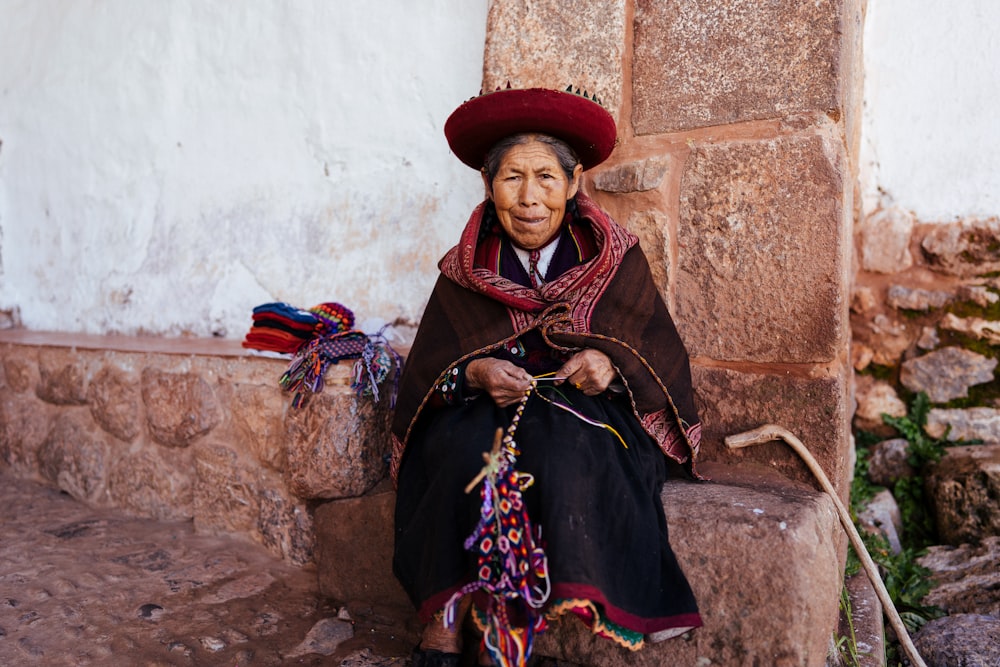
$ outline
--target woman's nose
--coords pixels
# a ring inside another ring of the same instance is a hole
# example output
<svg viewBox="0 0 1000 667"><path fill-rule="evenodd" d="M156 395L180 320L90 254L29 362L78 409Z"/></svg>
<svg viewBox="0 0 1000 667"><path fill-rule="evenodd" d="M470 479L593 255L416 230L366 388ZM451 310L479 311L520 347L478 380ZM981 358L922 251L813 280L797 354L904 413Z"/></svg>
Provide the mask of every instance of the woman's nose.
<svg viewBox="0 0 1000 667"><path fill-rule="evenodd" d="M520 195L521 205L528 206L532 205L538 201L538 184L535 179L524 179L522 185Z"/></svg>

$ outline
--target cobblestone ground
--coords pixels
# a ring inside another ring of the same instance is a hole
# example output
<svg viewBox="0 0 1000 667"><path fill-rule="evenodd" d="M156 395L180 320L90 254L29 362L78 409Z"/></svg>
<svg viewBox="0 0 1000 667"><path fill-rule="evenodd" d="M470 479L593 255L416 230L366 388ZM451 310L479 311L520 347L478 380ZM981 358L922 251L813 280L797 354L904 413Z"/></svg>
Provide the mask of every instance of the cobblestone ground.
<svg viewBox="0 0 1000 667"><path fill-rule="evenodd" d="M251 667L258 665L310 665L403 667L418 631L398 619L405 615L348 604L340 607L318 596L315 570L288 566L255 544L235 539L194 534L189 522L158 522L86 507L58 491L0 473L0 665L151 665L217 665Z"/></svg>

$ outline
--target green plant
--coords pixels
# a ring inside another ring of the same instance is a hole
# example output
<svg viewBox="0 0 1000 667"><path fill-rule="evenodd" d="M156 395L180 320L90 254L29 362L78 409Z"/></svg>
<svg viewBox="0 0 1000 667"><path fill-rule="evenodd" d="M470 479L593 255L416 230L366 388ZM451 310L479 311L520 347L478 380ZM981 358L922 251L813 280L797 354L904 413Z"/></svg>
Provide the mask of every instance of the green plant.
<svg viewBox="0 0 1000 667"><path fill-rule="evenodd" d="M909 462L917 472L915 476L896 480L890 489L900 509L902 520L900 539L903 549L894 555L885 536L868 532L858 523L858 514L882 487L872 484L868 477L870 449L880 438L872 433L860 432L855 435L857 457L850 496L851 513L867 550L879 568L888 593L907 628L912 632L931 619L945 615L939 608L922 604L922 600L931 590L931 571L916 562L936 540L936 532L924 489L924 473L928 464L940 460L948 445L947 432L940 438L930 437L925 429L931 404L925 392L914 396L907 415L900 417L883 416L883 421L897 430L909 443ZM861 570L860 561L851 549L845 573L850 576ZM850 638L838 638L836 645L843 658L845 649L850 657ZM899 665L896 647L888 646L887 665Z"/></svg>
<svg viewBox="0 0 1000 667"><path fill-rule="evenodd" d="M909 443L909 463L919 470L926 464L938 461L944 454L948 442L947 438L950 427L946 429L945 433L939 438L934 438L928 435L925 429L931 406L929 398L925 392L920 392L914 396L908 414L901 417L894 417L887 414L882 415L883 422L897 430Z"/></svg>
<svg viewBox="0 0 1000 667"><path fill-rule="evenodd" d="M898 479L893 485L891 491L901 511L903 528L900 538L903 545L914 550L920 550L937 542L937 536L929 500L926 496L924 474L928 465L939 461L945 453L947 447L955 443L948 442L949 426L941 437L932 437L926 432L927 418L931 408L931 403L926 393L920 392L914 396L907 415L898 418L883 413L883 421L897 430L908 442L908 462L918 472L915 476Z"/></svg>

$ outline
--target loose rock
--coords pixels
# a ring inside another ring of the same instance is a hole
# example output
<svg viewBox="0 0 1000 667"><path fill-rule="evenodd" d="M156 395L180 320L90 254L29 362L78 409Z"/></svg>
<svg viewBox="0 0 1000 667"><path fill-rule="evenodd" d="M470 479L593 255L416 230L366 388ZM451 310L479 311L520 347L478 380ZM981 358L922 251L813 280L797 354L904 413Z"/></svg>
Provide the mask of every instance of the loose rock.
<svg viewBox="0 0 1000 667"><path fill-rule="evenodd" d="M931 570L934 587L923 600L924 604L937 606L951 614L983 614L1000 618L1000 537L988 537L979 544L966 544L956 547L942 545L929 547L926 554L917 561L920 565Z"/></svg>
<svg viewBox="0 0 1000 667"><path fill-rule="evenodd" d="M931 468L926 480L940 538L947 544L957 545L967 542L975 542L987 536L1000 536L1000 508L996 500L1000 495L1000 445L952 446L943 458Z"/></svg>
<svg viewBox="0 0 1000 667"><path fill-rule="evenodd" d="M914 225L914 215L908 211L895 206L877 211L863 220L860 226L861 236L861 262L864 270L887 274L897 273L908 269L913 263L912 255L909 250L910 239Z"/></svg>
<svg viewBox="0 0 1000 667"><path fill-rule="evenodd" d="M299 657L312 653L317 653L323 655L331 655L341 643L353 637L353 627L350 623L340 620L327 618L320 621L310 630L303 642L289 653L287 657Z"/></svg>
<svg viewBox="0 0 1000 667"><path fill-rule="evenodd" d="M925 255L932 267L944 273L962 277L982 275L1000 270L1000 221L996 218L982 219L970 218L955 223L936 225L926 235L921 243Z"/></svg>
<svg viewBox="0 0 1000 667"><path fill-rule="evenodd" d="M886 414L896 417L901 417L907 414L907 407L898 396L894 388L886 382L875 380L871 377L859 376L856 380L855 392L857 403L854 419L854 424L857 429L888 436L895 431L883 421L882 415Z"/></svg>
<svg viewBox="0 0 1000 667"><path fill-rule="evenodd" d="M943 403L954 399L968 396L968 387L994 380L993 372L997 365L997 361L971 351L955 347L947 347L907 361L902 364L900 379L901 383L913 392L926 392L932 402Z"/></svg>
<svg viewBox="0 0 1000 667"><path fill-rule="evenodd" d="M1000 619L990 616L963 614L958 614L928 621L913 637L914 644L921 656L929 667L968 667L1000 665Z"/></svg>
<svg viewBox="0 0 1000 667"><path fill-rule="evenodd" d="M908 463L909 449L909 442L902 438L896 438L878 443L873 447L869 461L868 478L872 483L882 486L890 486L899 479L913 476L916 470Z"/></svg>
<svg viewBox="0 0 1000 667"><path fill-rule="evenodd" d="M900 510L891 492L886 489L877 494L865 507L858 518L862 526L866 527L870 532L883 535L888 542L892 553L899 554L902 550L899 534L902 528L902 519Z"/></svg>
<svg viewBox="0 0 1000 667"><path fill-rule="evenodd" d="M202 637L200 641L202 647L211 652L217 652L226 648L226 643L220 639L215 637Z"/></svg>
<svg viewBox="0 0 1000 667"><path fill-rule="evenodd" d="M981 340L985 340L993 344L1000 344L1000 322L985 320L981 318L960 318L951 313L947 313L941 320L939 324L941 328L969 335Z"/></svg>
<svg viewBox="0 0 1000 667"><path fill-rule="evenodd" d="M962 441L981 440L985 442L1000 442L1000 410L983 407L975 407L964 409L932 409L928 414L925 430L932 438L943 438L947 432L947 439L955 442Z"/></svg>
<svg viewBox="0 0 1000 667"><path fill-rule="evenodd" d="M940 308L949 303L953 298L953 294L942 291L934 291L916 288L911 288L901 285L894 285L889 288L887 296L887 303L894 308L925 312L935 308Z"/></svg>

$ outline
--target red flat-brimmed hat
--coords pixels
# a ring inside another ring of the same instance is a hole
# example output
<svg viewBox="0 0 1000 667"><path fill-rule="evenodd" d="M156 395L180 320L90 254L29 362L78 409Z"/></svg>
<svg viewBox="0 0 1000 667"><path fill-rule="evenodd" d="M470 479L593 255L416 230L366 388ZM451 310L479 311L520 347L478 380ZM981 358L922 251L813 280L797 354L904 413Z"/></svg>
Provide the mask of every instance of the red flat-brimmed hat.
<svg viewBox="0 0 1000 667"><path fill-rule="evenodd" d="M463 163L479 171L484 165L486 153L501 139L515 134L535 132L550 135L564 141L574 149L585 170L595 166L607 159L614 147L616 139L616 127L613 117L595 100L572 90L562 91L541 88L521 89L506 88L480 95L459 106L445 122L444 130L451 149Z"/></svg>

